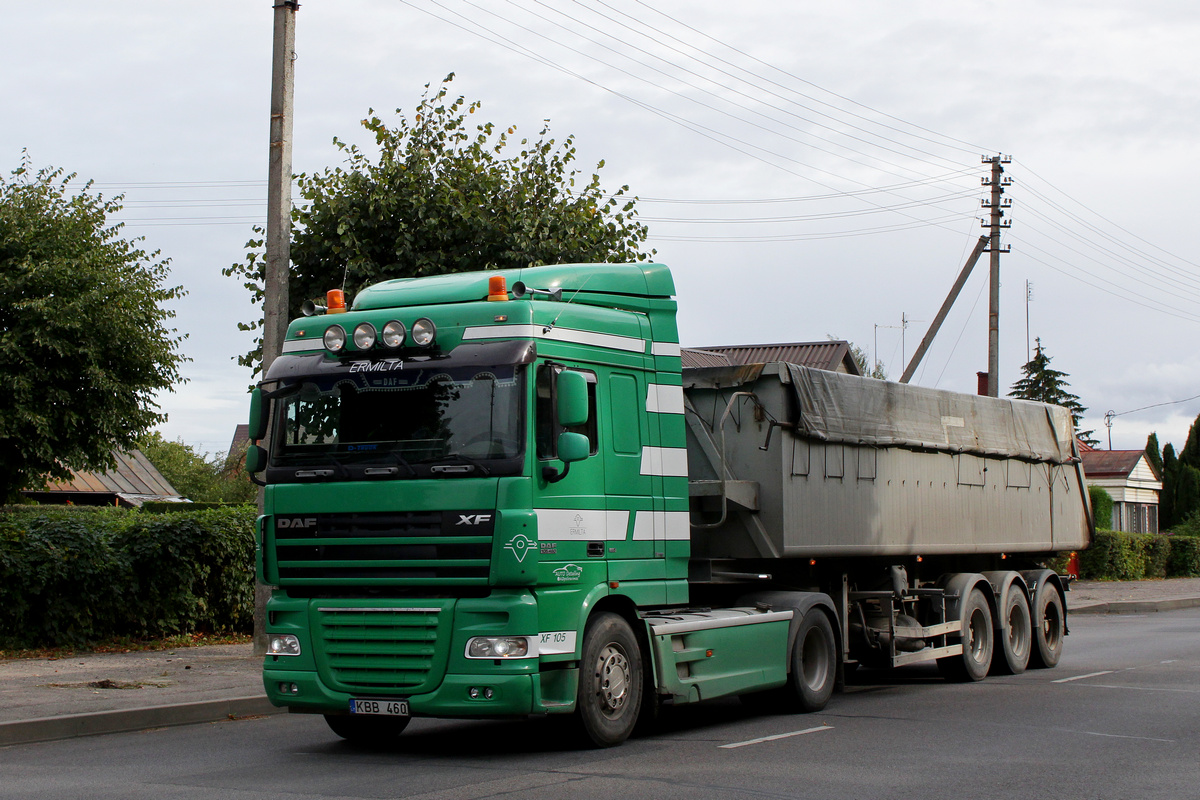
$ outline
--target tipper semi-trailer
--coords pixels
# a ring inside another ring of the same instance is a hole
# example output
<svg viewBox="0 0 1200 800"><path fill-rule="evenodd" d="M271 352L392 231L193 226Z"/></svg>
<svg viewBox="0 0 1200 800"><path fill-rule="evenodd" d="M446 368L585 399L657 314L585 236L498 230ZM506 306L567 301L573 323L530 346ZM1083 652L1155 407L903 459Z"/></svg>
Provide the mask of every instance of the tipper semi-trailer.
<svg viewBox="0 0 1200 800"><path fill-rule="evenodd" d="M259 580L274 588L267 606L264 688L275 705L323 715L335 734L357 741L397 736L413 717L573 715L587 743L616 745L659 707L733 695L774 708L819 711L850 669L934 661L950 679L971 680L1057 664L1067 630L1064 580L1042 565L1051 553L1086 548L1094 532L1070 415L1061 407L946 392L780 363L682 369L673 280L666 265L644 263L559 265L386 281L359 292L349 310L334 291L327 306L291 323L281 353L251 397L249 470L265 487L259 530Z"/></svg>

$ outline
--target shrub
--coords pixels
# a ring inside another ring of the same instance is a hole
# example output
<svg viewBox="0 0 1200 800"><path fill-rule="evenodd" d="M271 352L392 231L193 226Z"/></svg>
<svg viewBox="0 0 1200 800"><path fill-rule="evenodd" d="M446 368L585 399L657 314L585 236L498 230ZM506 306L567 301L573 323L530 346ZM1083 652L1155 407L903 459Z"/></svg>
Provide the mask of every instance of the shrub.
<svg viewBox="0 0 1200 800"><path fill-rule="evenodd" d="M1170 577L1200 577L1200 536L1176 535L1171 537L1170 551L1166 566L1166 575Z"/></svg>
<svg viewBox="0 0 1200 800"><path fill-rule="evenodd" d="M1146 578L1165 578L1167 573L1167 566L1172 547L1172 537L1162 534L1143 534L1145 542L1146 561L1145 574Z"/></svg>
<svg viewBox="0 0 1200 800"><path fill-rule="evenodd" d="M0 508L0 646L78 645L114 635L164 635L197 631L248 631L252 629L254 528L255 508L241 507L151 516L131 509L23 506Z"/></svg>
<svg viewBox="0 0 1200 800"><path fill-rule="evenodd" d="M1112 520L1113 502L1111 495L1102 486L1088 485L1088 491L1092 508L1094 522L1097 528L1107 528L1113 524Z"/></svg>

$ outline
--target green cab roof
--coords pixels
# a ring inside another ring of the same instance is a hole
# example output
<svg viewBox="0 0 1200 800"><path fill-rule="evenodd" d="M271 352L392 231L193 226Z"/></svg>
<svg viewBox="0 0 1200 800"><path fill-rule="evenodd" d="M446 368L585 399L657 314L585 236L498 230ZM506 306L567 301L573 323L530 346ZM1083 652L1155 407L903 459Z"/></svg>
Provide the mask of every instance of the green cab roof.
<svg viewBox="0 0 1200 800"><path fill-rule="evenodd" d="M492 270L390 280L373 285L359 292L353 302L352 310L361 310L435 304L479 301L487 298L489 279L497 275L505 277L509 293L517 281L522 281L531 289L552 291L561 288L564 301L586 304L622 305L613 298L623 296L630 298L632 307L645 307L637 298L672 299L676 290L667 265L652 263L623 264L593 263L554 265L507 270Z"/></svg>

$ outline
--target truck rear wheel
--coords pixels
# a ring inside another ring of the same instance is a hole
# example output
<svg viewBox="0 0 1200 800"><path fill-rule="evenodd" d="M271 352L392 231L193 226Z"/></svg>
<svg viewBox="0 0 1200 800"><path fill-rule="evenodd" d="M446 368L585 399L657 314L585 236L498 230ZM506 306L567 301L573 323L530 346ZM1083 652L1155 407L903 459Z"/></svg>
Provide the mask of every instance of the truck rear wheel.
<svg viewBox="0 0 1200 800"><path fill-rule="evenodd" d="M410 717L385 717L342 715L324 715L325 720L331 730L339 737L358 744L384 743L399 736L410 722Z"/></svg>
<svg viewBox="0 0 1200 800"><path fill-rule="evenodd" d="M822 710L829 701L835 685L837 672L837 647L829 618L819 610L812 609L803 617L793 648L789 684L799 711L809 713Z"/></svg>
<svg viewBox="0 0 1200 800"><path fill-rule="evenodd" d="M939 670L948 680L961 681L979 681L986 677L991 664L993 648L993 630L990 608L982 591L977 586L970 593L963 605L961 613L962 631L961 640L963 651L961 655L945 657L937 660Z"/></svg>
<svg viewBox="0 0 1200 800"><path fill-rule="evenodd" d="M1014 675L1024 672L1030 660L1033 634L1029 602L1023 589L1015 582L1010 584L1003 598L1000 616L1001 627L998 638L1000 646L995 648L992 667L994 673Z"/></svg>
<svg viewBox="0 0 1200 800"><path fill-rule="evenodd" d="M1062 598L1056 587L1051 583L1043 581L1038 584L1034 599L1033 618L1034 639L1029 666L1036 668L1051 668L1056 666L1061 658L1065 631L1065 611Z"/></svg>
<svg viewBox="0 0 1200 800"><path fill-rule="evenodd" d="M600 613L589 621L584 635L577 702L577 714L582 731L591 743L599 747L609 747L622 743L630 734L636 725L642 700L643 684L642 656L633 631L625 619L613 613Z"/></svg>

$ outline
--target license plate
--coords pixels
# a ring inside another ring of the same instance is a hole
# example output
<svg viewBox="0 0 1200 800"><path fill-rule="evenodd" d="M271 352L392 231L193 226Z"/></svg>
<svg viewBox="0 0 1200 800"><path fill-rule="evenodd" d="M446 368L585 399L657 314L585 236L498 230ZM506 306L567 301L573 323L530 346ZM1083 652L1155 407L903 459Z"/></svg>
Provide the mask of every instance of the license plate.
<svg viewBox="0 0 1200 800"><path fill-rule="evenodd" d="M383 700L361 699L350 699L349 704L350 714L400 716L409 716L409 705L407 700Z"/></svg>

